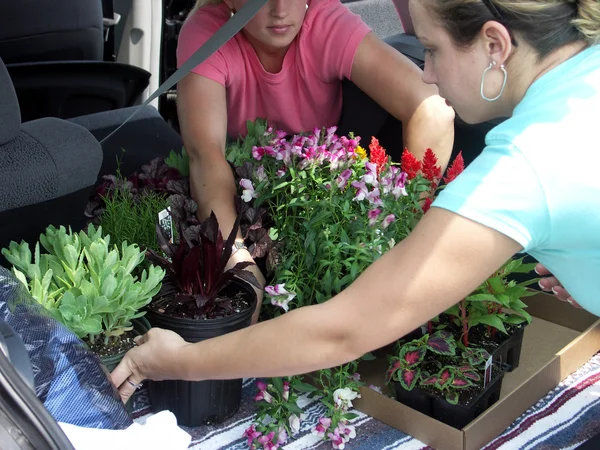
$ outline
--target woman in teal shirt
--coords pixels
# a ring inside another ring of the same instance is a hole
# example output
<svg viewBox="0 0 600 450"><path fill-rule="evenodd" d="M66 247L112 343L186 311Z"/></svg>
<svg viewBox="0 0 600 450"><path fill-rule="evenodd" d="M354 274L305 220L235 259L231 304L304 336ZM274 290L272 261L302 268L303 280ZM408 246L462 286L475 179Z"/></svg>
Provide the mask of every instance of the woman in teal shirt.
<svg viewBox="0 0 600 450"><path fill-rule="evenodd" d="M173 332L155 329L142 337L137 348L131 350L111 376L125 400L133 393L134 385L147 378L193 380L292 375L345 363L399 338L464 298L515 253L527 251L553 272L582 307L600 316L600 150L598 127L600 107L600 15L600 3L596 0L409 0L416 33L427 49L423 81L438 85L440 93L466 122L476 123L499 117L509 117L487 135L484 152L441 194L410 236L380 258L343 292L323 304L301 308L234 333L189 345ZM266 353L264 346L276 341Z"/></svg>

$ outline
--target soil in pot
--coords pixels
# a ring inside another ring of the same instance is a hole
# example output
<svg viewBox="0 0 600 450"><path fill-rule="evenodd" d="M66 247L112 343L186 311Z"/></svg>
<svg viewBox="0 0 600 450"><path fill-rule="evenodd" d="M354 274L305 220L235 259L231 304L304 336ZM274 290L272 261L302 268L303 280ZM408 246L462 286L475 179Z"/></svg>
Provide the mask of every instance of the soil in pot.
<svg viewBox="0 0 600 450"><path fill-rule="evenodd" d="M506 327L508 335L500 332L490 332L487 327L483 326L473 327L469 332L469 344L474 347L483 348L491 354L495 362L509 365L509 372L517 368L519 364L522 345L525 328L525 325L510 325Z"/></svg>
<svg viewBox="0 0 600 450"><path fill-rule="evenodd" d="M147 382L153 411L169 410L175 414L179 425L193 427L201 425L219 423L229 418L238 410L241 401L242 379L234 380L211 380L195 382L176 380ZM254 289L246 283L237 282L225 294L238 299L236 309L240 310L229 316L206 319L198 319L182 316L185 310L172 299L164 298L152 302L147 315L151 325L177 332L185 341L194 343L241 329L250 325L251 317L256 305L256 295ZM172 310L176 316L168 315ZM237 295L241 292L242 296Z"/></svg>

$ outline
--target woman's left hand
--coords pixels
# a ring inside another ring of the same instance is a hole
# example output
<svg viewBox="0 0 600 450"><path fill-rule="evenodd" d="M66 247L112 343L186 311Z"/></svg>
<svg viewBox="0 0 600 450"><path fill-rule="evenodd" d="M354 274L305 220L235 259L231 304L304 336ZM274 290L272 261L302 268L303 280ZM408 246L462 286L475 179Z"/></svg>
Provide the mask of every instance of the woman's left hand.
<svg viewBox="0 0 600 450"><path fill-rule="evenodd" d="M558 279L546 268L542 264L538 263L535 268L535 272L539 275L544 277L538 283L541 289L545 291L550 291L559 299L566 302L575 307L582 308L571 296L564 288Z"/></svg>
<svg viewBox="0 0 600 450"><path fill-rule="evenodd" d="M180 379L184 377L176 371L182 366L178 358L180 350L191 344L187 343L177 334L171 331L158 328L153 328L144 335L136 338L137 346L126 353L123 359L111 374L111 380L118 389L124 404L129 399L145 378L157 381L169 379Z"/></svg>

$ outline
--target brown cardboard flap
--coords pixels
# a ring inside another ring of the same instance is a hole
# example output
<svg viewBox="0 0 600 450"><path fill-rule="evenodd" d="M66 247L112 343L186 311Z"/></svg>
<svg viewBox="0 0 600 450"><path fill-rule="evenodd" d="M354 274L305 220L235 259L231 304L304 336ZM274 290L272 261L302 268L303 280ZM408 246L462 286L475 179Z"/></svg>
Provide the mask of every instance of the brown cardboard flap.
<svg viewBox="0 0 600 450"><path fill-rule="evenodd" d="M558 300L554 295L540 292L533 296L522 299L528 306L527 310L530 315L549 321L580 332L584 331L594 324L598 317L582 309L572 307L569 303Z"/></svg>

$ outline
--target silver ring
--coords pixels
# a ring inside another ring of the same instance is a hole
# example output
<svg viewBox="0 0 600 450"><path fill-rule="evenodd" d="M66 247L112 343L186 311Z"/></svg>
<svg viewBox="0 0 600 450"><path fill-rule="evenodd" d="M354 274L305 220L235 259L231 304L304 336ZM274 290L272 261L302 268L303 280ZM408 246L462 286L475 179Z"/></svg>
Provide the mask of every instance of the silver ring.
<svg viewBox="0 0 600 450"><path fill-rule="evenodd" d="M143 383L141 383L137 384L128 379L127 378L127 383L136 389L140 389L142 387Z"/></svg>

